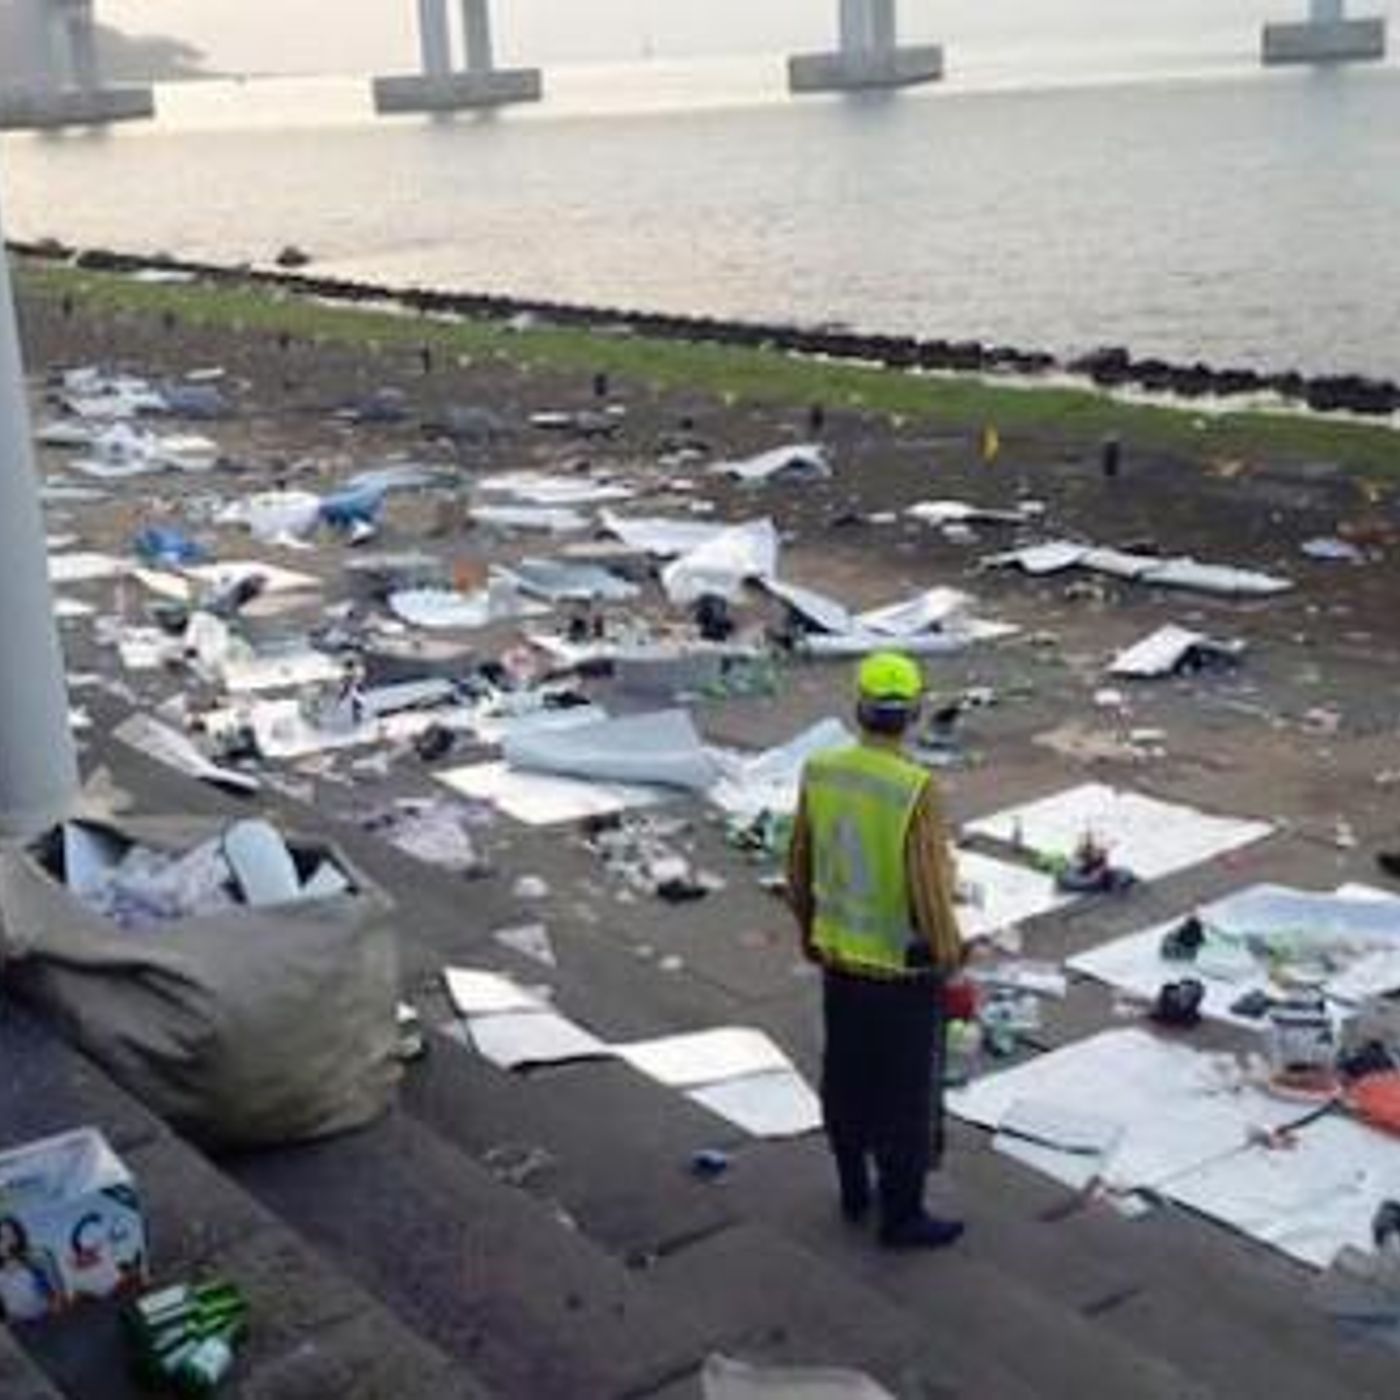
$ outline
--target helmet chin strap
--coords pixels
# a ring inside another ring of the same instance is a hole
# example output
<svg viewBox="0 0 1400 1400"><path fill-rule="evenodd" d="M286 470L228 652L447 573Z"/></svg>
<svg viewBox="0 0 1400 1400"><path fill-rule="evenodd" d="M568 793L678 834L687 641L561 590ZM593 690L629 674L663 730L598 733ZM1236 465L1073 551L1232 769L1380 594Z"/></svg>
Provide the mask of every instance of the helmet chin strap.
<svg viewBox="0 0 1400 1400"><path fill-rule="evenodd" d="M916 724L922 709L922 701L883 701L861 698L857 706L857 718L862 728L872 734L888 736L901 735Z"/></svg>

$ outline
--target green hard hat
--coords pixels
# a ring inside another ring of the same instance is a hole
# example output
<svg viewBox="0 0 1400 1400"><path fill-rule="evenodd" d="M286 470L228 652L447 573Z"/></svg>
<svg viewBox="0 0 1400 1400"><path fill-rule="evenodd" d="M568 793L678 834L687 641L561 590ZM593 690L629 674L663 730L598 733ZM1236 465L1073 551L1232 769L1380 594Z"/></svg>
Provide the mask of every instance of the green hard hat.
<svg viewBox="0 0 1400 1400"><path fill-rule="evenodd" d="M923 693L923 678L919 667L915 661L906 655L894 652L881 652L869 656L860 663L857 675L857 688L860 698L879 702L915 703Z"/></svg>

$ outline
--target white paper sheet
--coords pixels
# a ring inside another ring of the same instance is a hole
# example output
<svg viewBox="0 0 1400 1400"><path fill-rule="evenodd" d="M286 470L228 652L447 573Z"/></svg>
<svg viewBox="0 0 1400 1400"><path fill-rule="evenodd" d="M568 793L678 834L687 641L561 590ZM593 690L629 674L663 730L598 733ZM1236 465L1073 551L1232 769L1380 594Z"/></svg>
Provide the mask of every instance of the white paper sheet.
<svg viewBox="0 0 1400 1400"><path fill-rule="evenodd" d="M968 823L966 831L1012 845L1018 832L1027 847L1043 853L1071 857L1087 831L1108 848L1112 860L1145 880L1157 879L1262 840L1274 831L1268 822L1212 816L1183 805L1172 804L1129 791L1090 783Z"/></svg>
<svg viewBox="0 0 1400 1400"><path fill-rule="evenodd" d="M1086 1190L1102 1173L1106 1163L1121 1143L1124 1133L1123 1125L1079 1109L1027 1099L1014 1102L1002 1118L992 1144L994 1150L1018 1161L1076 1191Z"/></svg>
<svg viewBox="0 0 1400 1400"><path fill-rule="evenodd" d="M957 905L956 910L964 941L995 937L1021 923L1067 906L1075 898L1057 890L1053 876L987 856L979 852L960 849L954 852L960 887L976 897Z"/></svg>
<svg viewBox="0 0 1400 1400"><path fill-rule="evenodd" d="M792 1069L790 1062L780 1048L763 1032L751 1029L730 1027L677 1035L616 1046L618 1056L646 1075L669 1087L695 1088L745 1076Z"/></svg>
<svg viewBox="0 0 1400 1400"><path fill-rule="evenodd" d="M609 816L634 808L655 805L676 795L672 789L587 781L547 774L516 772L506 762L488 762L436 773L435 779L468 798L489 802L514 819L529 825L547 825L580 821L588 817Z"/></svg>
<svg viewBox="0 0 1400 1400"><path fill-rule="evenodd" d="M554 1012L536 1010L478 1016L470 1018L468 1029L472 1042L480 1054L503 1070L512 1070L529 1065L566 1062L578 1059L609 1056L608 1047L584 1029Z"/></svg>
<svg viewBox="0 0 1400 1400"><path fill-rule="evenodd" d="M476 490L482 494L503 495L534 505L548 507L567 507L630 499L635 493L631 488L616 482L603 481L589 476L563 476L530 470L518 470L483 476L476 482Z"/></svg>
<svg viewBox="0 0 1400 1400"><path fill-rule="evenodd" d="M516 1011L548 1009L548 1003L537 994L521 987L506 976L482 970L450 967L444 970L444 978L450 998L460 1015L470 1017Z"/></svg>
<svg viewBox="0 0 1400 1400"><path fill-rule="evenodd" d="M1176 1202L1248 1235L1306 1264L1325 1269L1345 1245L1370 1252L1372 1220L1381 1201L1400 1198L1400 1139L1339 1116L1327 1116L1299 1130L1296 1146L1282 1150L1253 1146L1173 1179L1164 1192Z"/></svg>
<svg viewBox="0 0 1400 1400"><path fill-rule="evenodd" d="M1025 1099L1087 1113L1122 1126L1124 1138L1105 1164L1103 1181L1117 1191L1154 1188L1247 1145L1251 1128L1275 1129L1298 1122L1312 1111L1310 1106L1277 1099L1222 1072L1220 1059L1132 1028L1105 1031L948 1093L947 1108L960 1118L995 1130L1015 1103Z"/></svg>
<svg viewBox="0 0 1400 1400"><path fill-rule="evenodd" d="M819 1129L823 1123L819 1098L796 1072L789 1069L744 1076L719 1083L689 1090L687 1097L756 1137L779 1138L798 1136Z"/></svg>

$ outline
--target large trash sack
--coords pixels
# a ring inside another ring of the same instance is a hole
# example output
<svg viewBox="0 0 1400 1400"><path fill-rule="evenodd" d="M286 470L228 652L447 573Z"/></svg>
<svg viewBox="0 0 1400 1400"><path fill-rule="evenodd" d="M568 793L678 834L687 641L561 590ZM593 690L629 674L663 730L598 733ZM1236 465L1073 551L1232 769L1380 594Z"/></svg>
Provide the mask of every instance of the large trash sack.
<svg viewBox="0 0 1400 1400"><path fill-rule="evenodd" d="M389 1106L402 1069L396 1056L398 959L389 898L332 847L292 838L287 843L304 876L329 856L351 881L348 893L260 908L240 905L213 914L165 921L142 931L124 929L78 899L64 884L61 832L28 847L0 851L0 975L4 986L37 1005L120 1083L185 1135L214 1148L262 1146L329 1135L366 1124ZM160 818L98 824L116 837L166 851L186 851L219 833L223 825L202 819Z"/></svg>

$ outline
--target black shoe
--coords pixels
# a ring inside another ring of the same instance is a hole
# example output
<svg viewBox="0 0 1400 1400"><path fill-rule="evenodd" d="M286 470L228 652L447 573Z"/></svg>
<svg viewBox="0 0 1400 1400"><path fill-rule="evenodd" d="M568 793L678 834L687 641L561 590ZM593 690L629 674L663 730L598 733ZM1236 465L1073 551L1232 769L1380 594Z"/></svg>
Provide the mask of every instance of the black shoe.
<svg viewBox="0 0 1400 1400"><path fill-rule="evenodd" d="M1395 879L1400 879L1400 851L1380 853L1377 857L1377 865L1384 873Z"/></svg>
<svg viewBox="0 0 1400 1400"><path fill-rule="evenodd" d="M882 1228L880 1236L881 1244L889 1248L913 1248L934 1249L943 1248L951 1245L961 1238L966 1226L960 1221L942 1219L921 1213L895 1226Z"/></svg>

